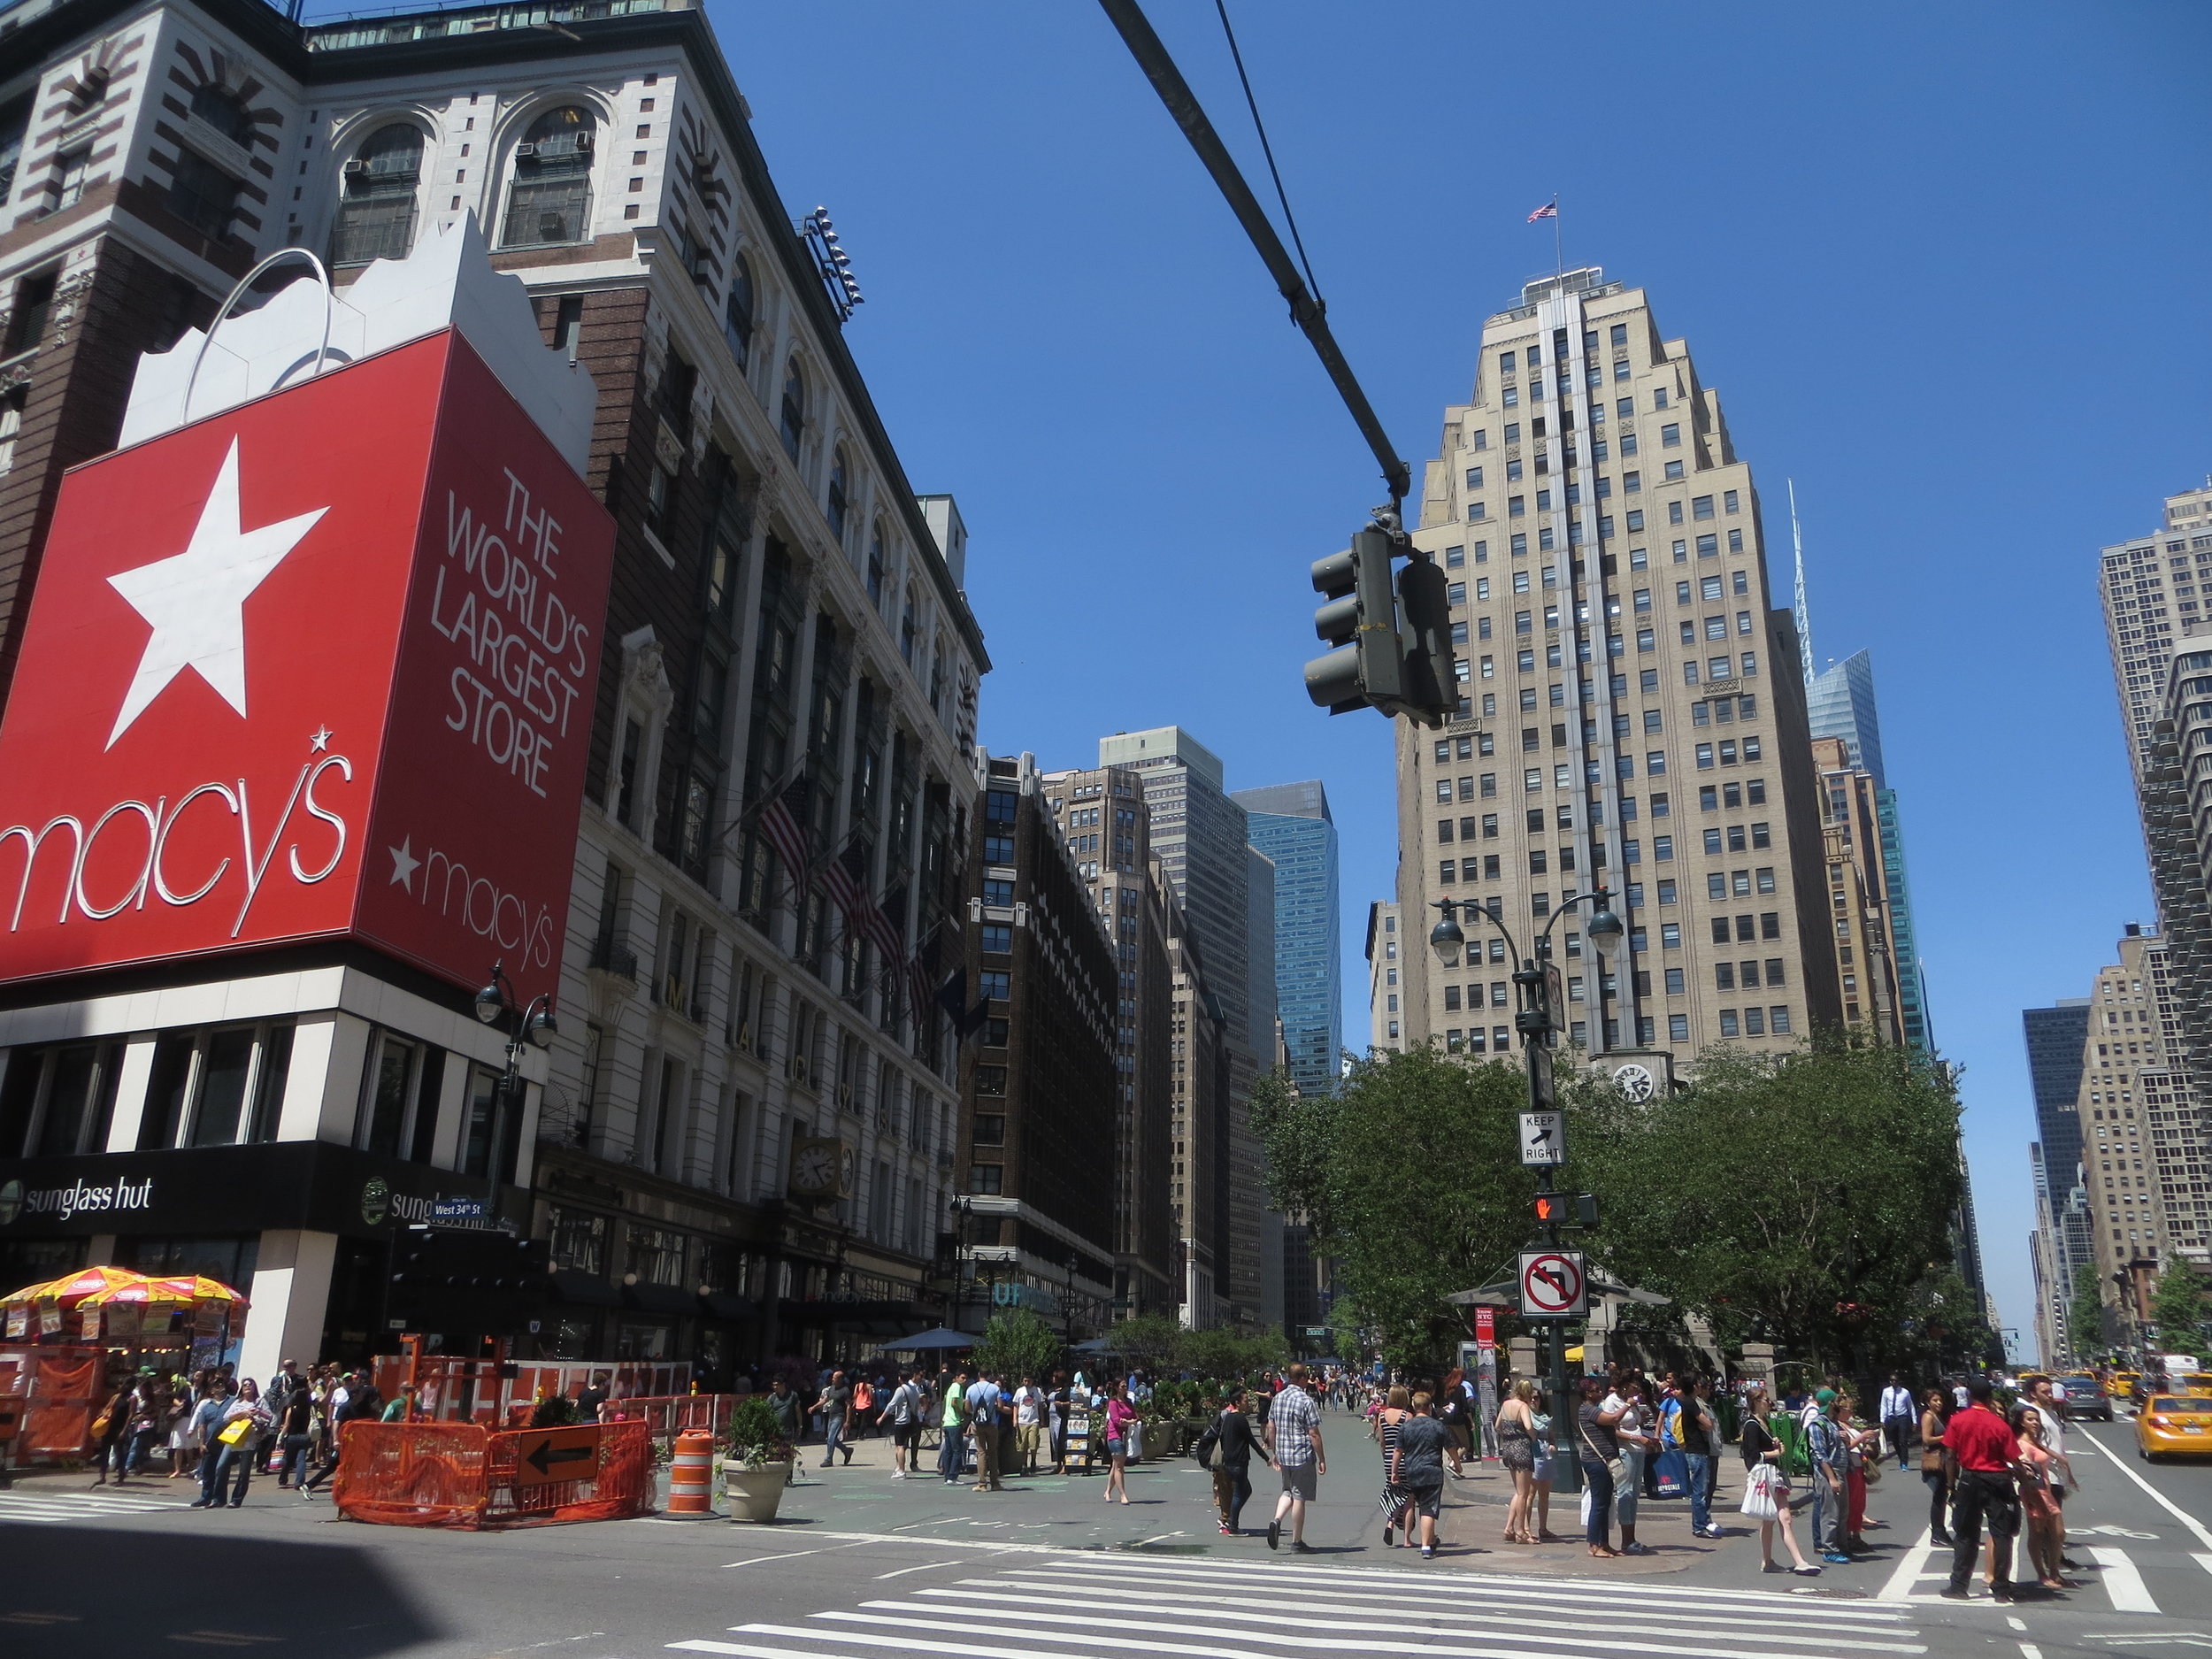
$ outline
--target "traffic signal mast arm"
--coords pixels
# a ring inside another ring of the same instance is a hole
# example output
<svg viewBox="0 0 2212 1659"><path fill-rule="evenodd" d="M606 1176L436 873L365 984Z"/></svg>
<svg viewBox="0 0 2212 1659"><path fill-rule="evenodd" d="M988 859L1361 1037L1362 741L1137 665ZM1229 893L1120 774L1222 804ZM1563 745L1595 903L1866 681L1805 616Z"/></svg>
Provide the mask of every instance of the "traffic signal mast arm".
<svg viewBox="0 0 2212 1659"><path fill-rule="evenodd" d="M1307 336L1379 464L1395 510L1409 491L1410 469L1396 454L1326 323L1325 304L1309 291L1290 256L1195 97L1135 0L1100 0L1104 10L1226 199L1287 301L1294 321Z"/></svg>

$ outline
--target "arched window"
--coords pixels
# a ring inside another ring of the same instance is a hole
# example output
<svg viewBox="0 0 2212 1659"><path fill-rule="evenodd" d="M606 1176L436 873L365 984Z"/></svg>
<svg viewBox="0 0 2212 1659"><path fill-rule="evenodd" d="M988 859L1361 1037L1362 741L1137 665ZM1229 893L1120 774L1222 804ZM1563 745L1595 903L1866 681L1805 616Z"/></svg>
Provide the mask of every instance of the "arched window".
<svg viewBox="0 0 2212 1659"><path fill-rule="evenodd" d="M330 258L334 265L359 265L380 257L403 258L410 250L416 223L424 137L419 128L406 123L393 123L373 132L343 165L342 195L333 234Z"/></svg>
<svg viewBox="0 0 2212 1659"><path fill-rule="evenodd" d="M827 493L826 516L833 536L842 545L845 534L849 502L848 470L845 453L841 446L834 455Z"/></svg>
<svg viewBox="0 0 2212 1659"><path fill-rule="evenodd" d="M504 248L581 242L588 234L590 203L590 167L596 119L580 105L564 105L547 111L532 123L516 150L508 206L501 239Z"/></svg>
<svg viewBox="0 0 2212 1659"><path fill-rule="evenodd" d="M206 83L195 89L189 104L192 117L226 138L242 146L248 143L254 129L242 101L218 83Z"/></svg>
<svg viewBox="0 0 2212 1659"><path fill-rule="evenodd" d="M880 612L887 564L886 549L881 526L878 526L872 534L868 557L866 578L867 591L872 606Z"/></svg>
<svg viewBox="0 0 2212 1659"><path fill-rule="evenodd" d="M741 255L734 263L726 311L725 324L726 340L741 371L749 367L749 350L755 326L755 289L749 262Z"/></svg>
<svg viewBox="0 0 2212 1659"><path fill-rule="evenodd" d="M788 364L781 394L780 419L780 434L783 446L794 461L798 458L804 422L805 389L803 378L795 358Z"/></svg>

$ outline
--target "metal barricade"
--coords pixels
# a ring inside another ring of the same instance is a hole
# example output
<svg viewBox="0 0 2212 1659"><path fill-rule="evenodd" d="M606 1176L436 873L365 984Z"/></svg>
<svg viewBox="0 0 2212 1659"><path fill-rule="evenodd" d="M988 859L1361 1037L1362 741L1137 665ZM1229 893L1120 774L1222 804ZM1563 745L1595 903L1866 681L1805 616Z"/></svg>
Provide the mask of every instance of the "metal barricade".
<svg viewBox="0 0 2212 1659"><path fill-rule="evenodd" d="M342 1455L333 1488L338 1509L350 1518L376 1524L472 1529L618 1518L649 1513L654 1492L652 1438L644 1421L562 1429L492 1432L473 1423L357 1422L343 1426ZM570 1478L560 1472L572 1461L589 1471Z"/></svg>

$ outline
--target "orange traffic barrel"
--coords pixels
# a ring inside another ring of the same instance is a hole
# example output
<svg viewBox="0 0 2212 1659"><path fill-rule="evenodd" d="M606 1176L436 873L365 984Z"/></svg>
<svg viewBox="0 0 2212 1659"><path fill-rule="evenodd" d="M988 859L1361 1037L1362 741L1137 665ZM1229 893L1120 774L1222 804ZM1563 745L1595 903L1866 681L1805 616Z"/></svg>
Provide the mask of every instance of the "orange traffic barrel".
<svg viewBox="0 0 2212 1659"><path fill-rule="evenodd" d="M668 1512L672 1515L704 1515L710 1513L711 1465L714 1443L712 1434L701 1431L687 1431L677 1435L672 1461Z"/></svg>

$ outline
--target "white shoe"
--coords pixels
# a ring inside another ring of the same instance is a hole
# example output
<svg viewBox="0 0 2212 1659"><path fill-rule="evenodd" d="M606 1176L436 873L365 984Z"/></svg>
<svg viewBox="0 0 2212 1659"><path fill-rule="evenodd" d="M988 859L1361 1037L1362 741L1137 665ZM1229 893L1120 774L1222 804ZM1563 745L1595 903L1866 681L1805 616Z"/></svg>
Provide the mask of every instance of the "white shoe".
<svg viewBox="0 0 2212 1659"><path fill-rule="evenodd" d="M904 1471L895 1471L889 1478L894 1480L904 1480L907 1477Z"/></svg>

